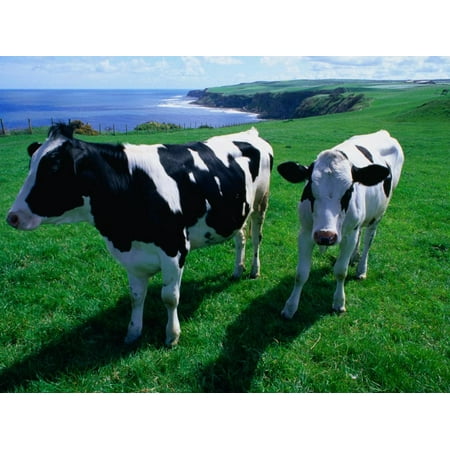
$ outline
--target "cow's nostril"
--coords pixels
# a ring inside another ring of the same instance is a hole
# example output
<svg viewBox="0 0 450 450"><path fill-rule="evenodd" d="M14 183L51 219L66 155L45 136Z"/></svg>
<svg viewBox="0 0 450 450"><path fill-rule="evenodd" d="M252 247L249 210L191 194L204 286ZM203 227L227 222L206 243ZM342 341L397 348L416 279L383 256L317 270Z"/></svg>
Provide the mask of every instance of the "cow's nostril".
<svg viewBox="0 0 450 450"><path fill-rule="evenodd" d="M19 217L17 214L13 213L9 213L7 217L7 223L11 226L15 228L17 228L19 224Z"/></svg>
<svg viewBox="0 0 450 450"><path fill-rule="evenodd" d="M319 245L325 246L329 246L334 245L337 241L337 234L333 232L329 231L316 231L314 234L314 238L315 242Z"/></svg>

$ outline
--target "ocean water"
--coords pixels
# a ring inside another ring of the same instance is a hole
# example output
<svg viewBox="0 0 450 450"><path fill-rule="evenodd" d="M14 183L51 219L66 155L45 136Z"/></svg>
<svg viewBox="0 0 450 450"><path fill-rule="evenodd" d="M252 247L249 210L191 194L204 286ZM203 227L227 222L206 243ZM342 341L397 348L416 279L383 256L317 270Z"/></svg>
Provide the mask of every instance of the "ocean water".
<svg viewBox="0 0 450 450"><path fill-rule="evenodd" d="M203 107L192 104L193 98L187 97L188 90L166 90L0 90L0 117L3 121L5 127L10 130L28 127L28 118L33 126L50 126L52 122L74 120L80 120L91 125L95 129L101 129L105 131L114 127L116 131L131 130L139 124L150 121L172 123L188 128L196 128L203 125L218 127L237 124L258 122L257 115L237 111Z"/></svg>

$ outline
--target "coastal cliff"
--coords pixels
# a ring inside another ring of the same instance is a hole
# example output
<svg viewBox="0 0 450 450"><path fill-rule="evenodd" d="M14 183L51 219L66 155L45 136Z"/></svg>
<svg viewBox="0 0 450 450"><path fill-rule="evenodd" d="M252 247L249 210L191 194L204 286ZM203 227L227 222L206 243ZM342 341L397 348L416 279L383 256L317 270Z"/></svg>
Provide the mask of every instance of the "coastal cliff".
<svg viewBox="0 0 450 450"><path fill-rule="evenodd" d="M361 109L367 105L368 101L364 94L348 92L345 88L335 88L337 89L304 90L280 92L265 92L250 94L227 94L211 91L207 89L189 91L188 96L198 99L193 102L201 106L224 108L231 108L258 114L261 119L290 119L344 112Z"/></svg>

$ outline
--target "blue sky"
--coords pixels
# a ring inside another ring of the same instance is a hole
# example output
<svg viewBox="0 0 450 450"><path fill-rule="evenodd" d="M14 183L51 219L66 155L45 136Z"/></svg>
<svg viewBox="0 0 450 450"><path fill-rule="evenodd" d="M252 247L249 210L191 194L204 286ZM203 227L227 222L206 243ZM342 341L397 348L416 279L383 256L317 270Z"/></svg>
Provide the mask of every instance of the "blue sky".
<svg viewBox="0 0 450 450"><path fill-rule="evenodd" d="M357 0L323 0L319 2L300 2L295 9L291 0L271 2L232 0L213 2L209 0L170 0L152 3L145 8L141 0L98 2L80 0L69 8L61 9L55 0L27 1L23 0L2 4L2 25L0 29L0 88L171 88L194 89L262 80L312 79L329 78L406 79L450 78L450 57L420 56L325 56L330 55L438 55L448 53L448 19L440 0L432 0L410 7L401 2L386 0L368 3ZM250 55L319 55L315 56L254 56ZM110 55L156 55L152 56L114 56ZM179 56L175 55L205 55L201 56Z"/></svg>
<svg viewBox="0 0 450 450"><path fill-rule="evenodd" d="M329 78L362 79L413 79L450 78L450 57L418 56L405 57L389 56L262 56L76 56L0 56L0 88L128 88L202 88L262 80L267 81L297 79L322 79Z"/></svg>

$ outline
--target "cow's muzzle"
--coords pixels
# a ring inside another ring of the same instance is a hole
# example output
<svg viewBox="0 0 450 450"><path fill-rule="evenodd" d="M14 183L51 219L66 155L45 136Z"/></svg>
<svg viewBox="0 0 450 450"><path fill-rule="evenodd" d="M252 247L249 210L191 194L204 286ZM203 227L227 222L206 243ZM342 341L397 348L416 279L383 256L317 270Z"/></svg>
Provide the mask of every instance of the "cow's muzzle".
<svg viewBox="0 0 450 450"><path fill-rule="evenodd" d="M338 237L337 233L336 233L332 231L327 231L322 230L314 232L314 240L318 245L325 246L329 246L334 245L337 241Z"/></svg>
<svg viewBox="0 0 450 450"><path fill-rule="evenodd" d="M42 220L41 217L34 215L21 211L10 211L7 216L6 221L11 227L21 230L32 230L36 228L40 225Z"/></svg>

